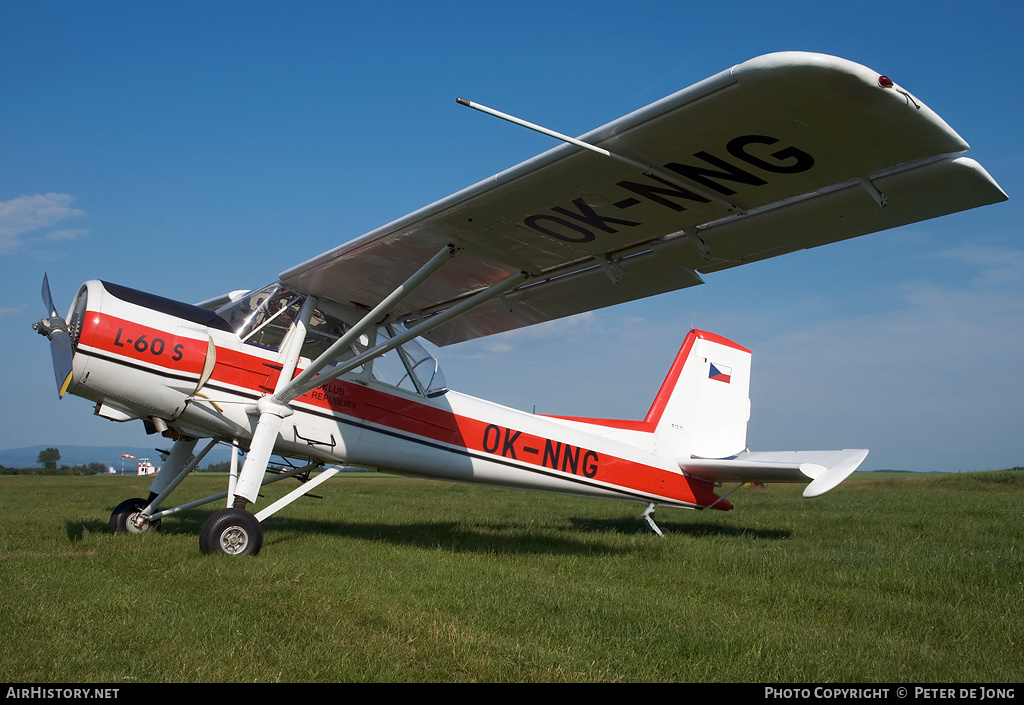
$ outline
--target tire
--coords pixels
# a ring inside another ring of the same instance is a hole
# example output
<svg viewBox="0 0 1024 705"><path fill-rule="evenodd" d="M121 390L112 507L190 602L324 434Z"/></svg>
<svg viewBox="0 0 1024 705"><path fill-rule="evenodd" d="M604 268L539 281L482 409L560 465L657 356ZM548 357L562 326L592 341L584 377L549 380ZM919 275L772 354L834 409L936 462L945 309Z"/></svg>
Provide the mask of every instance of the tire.
<svg viewBox="0 0 1024 705"><path fill-rule="evenodd" d="M122 502L112 511L109 522L109 529L113 534L124 533L137 534L158 531L161 524L161 520L138 522L138 515L150 502L140 498L132 498Z"/></svg>
<svg viewBox="0 0 1024 705"><path fill-rule="evenodd" d="M262 548L263 536L261 525L254 515L242 509L228 508L214 513L204 523L200 533L200 548L203 554L220 554L238 556L253 556L258 554Z"/></svg>

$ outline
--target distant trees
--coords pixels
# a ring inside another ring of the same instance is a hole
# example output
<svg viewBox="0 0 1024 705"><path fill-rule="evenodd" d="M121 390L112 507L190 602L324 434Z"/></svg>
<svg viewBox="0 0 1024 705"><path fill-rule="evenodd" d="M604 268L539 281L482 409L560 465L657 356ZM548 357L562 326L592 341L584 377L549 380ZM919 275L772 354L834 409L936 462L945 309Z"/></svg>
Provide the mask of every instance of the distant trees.
<svg viewBox="0 0 1024 705"><path fill-rule="evenodd" d="M60 460L61 456L60 451L56 448L47 448L40 451L36 462L49 470L57 469L57 464Z"/></svg>
<svg viewBox="0 0 1024 705"><path fill-rule="evenodd" d="M198 470L202 472L229 472L230 468L230 461L224 461L222 462L212 463Z"/></svg>
<svg viewBox="0 0 1024 705"><path fill-rule="evenodd" d="M86 464L68 465L57 465L62 457L58 448L46 448L38 453L36 462L41 468L30 467L26 468L7 467L0 465L0 475L93 475L106 473L107 467L102 462L91 462Z"/></svg>

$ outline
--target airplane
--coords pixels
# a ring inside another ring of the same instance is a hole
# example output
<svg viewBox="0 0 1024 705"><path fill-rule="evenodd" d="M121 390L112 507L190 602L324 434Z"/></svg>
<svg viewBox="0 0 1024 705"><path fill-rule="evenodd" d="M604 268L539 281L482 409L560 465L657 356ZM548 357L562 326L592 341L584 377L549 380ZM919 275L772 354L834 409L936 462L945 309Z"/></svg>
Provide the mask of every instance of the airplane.
<svg viewBox="0 0 1024 705"><path fill-rule="evenodd" d="M968 144L923 102L885 75L835 56L783 51L747 61L574 139L460 98L457 102L551 135L562 145L284 271L270 285L189 304L96 279L83 283L64 318L58 315L44 274L42 294L48 315L33 327L49 339L59 397L77 395L93 402L95 415L118 422L141 420L147 431L175 441L146 498L127 498L110 515L111 532L157 531L163 519L191 507L224 502L203 524L198 541L203 554L256 555L263 548L263 521L348 466L404 475L623 501L645 506L640 516L652 532L663 534L654 518L655 507L729 510L731 493L746 483L799 482L809 498L834 489L860 465L869 451L751 451L746 445L751 351L727 338L701 330L689 331L644 420L559 417L519 411L449 390L435 358L417 339L440 347L698 285L720 270L1006 200L1006 194L978 163L964 156ZM167 498L218 442L232 445L226 492L165 509ZM293 477L304 481L297 489L254 513L262 485ZM274 455L298 461L282 469L269 466Z"/></svg>

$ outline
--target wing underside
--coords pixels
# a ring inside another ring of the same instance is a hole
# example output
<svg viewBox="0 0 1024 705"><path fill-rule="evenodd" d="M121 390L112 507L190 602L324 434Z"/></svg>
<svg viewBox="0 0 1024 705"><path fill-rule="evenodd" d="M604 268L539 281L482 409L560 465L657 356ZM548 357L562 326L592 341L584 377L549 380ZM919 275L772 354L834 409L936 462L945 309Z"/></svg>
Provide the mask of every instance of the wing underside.
<svg viewBox="0 0 1024 705"><path fill-rule="evenodd" d="M968 145L933 112L897 85L886 85L877 72L847 61L817 54L783 53L753 59L580 137L623 158L610 158L569 144L561 146L280 274L288 287L363 311L374 307L442 249L452 245L459 253L390 311L391 320L411 325L447 310L477 293L524 271L529 277L505 293L438 326L424 336L441 346L700 284L702 275L775 256L1004 200L1005 194L978 163L960 156Z"/></svg>

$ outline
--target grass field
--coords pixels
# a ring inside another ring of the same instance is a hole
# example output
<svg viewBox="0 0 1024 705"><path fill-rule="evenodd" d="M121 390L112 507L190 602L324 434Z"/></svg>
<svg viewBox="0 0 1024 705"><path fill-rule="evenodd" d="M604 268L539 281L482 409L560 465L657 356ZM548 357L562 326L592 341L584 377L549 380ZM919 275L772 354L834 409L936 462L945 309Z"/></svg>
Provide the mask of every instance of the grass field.
<svg viewBox="0 0 1024 705"><path fill-rule="evenodd" d="M0 606L0 679L7 682L534 681L905 682L1020 682L1024 673L1024 471L947 475L856 475L835 491L815 500L802 500L798 485L743 489L730 497L738 508L730 513L658 509L665 539L646 532L639 517L643 506L380 476L339 476L266 522L264 552L255 559L200 555L197 534L214 505L166 518L160 534L112 536L105 531L110 509L124 498L147 495L148 479L107 477L0 477L0 573L5 588ZM179 502L223 490L224 477L190 477L176 493ZM267 487L267 502L291 489L291 481Z"/></svg>

